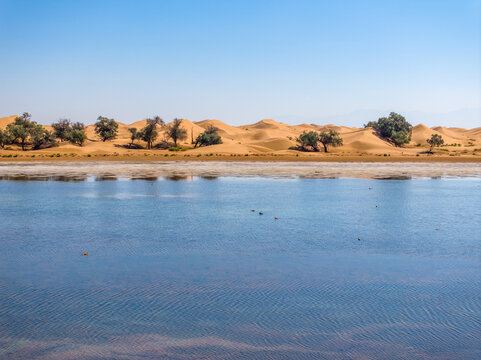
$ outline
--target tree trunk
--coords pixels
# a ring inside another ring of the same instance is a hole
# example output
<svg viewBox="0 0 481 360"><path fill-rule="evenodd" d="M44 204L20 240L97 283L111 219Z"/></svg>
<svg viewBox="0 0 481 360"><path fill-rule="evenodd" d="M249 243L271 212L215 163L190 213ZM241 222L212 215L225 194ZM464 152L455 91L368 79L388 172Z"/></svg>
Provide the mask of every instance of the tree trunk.
<svg viewBox="0 0 481 360"><path fill-rule="evenodd" d="M327 147L327 145L323 143L324 151L326 154L328 152Z"/></svg>

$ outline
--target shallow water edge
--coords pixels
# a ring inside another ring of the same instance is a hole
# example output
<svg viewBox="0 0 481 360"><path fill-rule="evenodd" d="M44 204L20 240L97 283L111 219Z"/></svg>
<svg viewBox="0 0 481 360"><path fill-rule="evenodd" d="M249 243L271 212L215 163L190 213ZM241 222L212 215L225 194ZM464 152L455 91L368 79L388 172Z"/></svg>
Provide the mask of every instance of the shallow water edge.
<svg viewBox="0 0 481 360"><path fill-rule="evenodd" d="M318 178L361 178L384 179L432 178L449 177L481 177L481 163L422 163L418 162L408 163L385 162L381 163L351 162L333 162L329 163L321 162L217 162L213 161L205 162L172 161L164 162L71 162L53 163L49 162L27 163L0 163L0 179L9 180L60 180L64 179L83 180L89 177L95 177L100 180L108 180L118 178L137 178L154 180L159 177L165 177L177 180L195 176L209 178L229 176L242 177Z"/></svg>

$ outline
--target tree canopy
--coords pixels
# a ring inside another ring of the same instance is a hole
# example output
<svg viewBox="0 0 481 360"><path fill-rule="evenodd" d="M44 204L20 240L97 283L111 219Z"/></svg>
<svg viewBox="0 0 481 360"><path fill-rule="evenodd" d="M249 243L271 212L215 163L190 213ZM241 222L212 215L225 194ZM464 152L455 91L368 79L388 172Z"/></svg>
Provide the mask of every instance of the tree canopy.
<svg viewBox="0 0 481 360"><path fill-rule="evenodd" d="M60 140L60 141L64 141L68 140L68 132L72 130L71 120L67 119L61 119L54 123L52 124L53 132L54 136Z"/></svg>
<svg viewBox="0 0 481 360"><path fill-rule="evenodd" d="M43 128L43 126L37 124L30 129L30 135L32 143L32 149L36 150L41 148L50 147L56 145L56 141L53 132L47 130Z"/></svg>
<svg viewBox="0 0 481 360"><path fill-rule="evenodd" d="M128 146L129 146L130 149L134 144L135 140L140 139L141 137L141 135L139 131L134 127L130 127L132 128L128 128L128 130L130 133L130 142Z"/></svg>
<svg viewBox="0 0 481 360"><path fill-rule="evenodd" d="M12 139L11 134L7 131L2 131L0 128L0 148L4 148L5 146L10 144L12 143Z"/></svg>
<svg viewBox="0 0 481 360"><path fill-rule="evenodd" d="M393 143L397 146L401 146L410 142L411 138L412 130L412 126L402 115L392 112L391 112L388 117L384 117L380 118L376 121L371 121L364 125L364 127L372 127L376 132L379 136Z"/></svg>
<svg viewBox="0 0 481 360"><path fill-rule="evenodd" d="M118 124L114 119L110 119L105 117L99 116L96 123L95 124L95 131L104 142L108 140L111 140L116 138L117 137L118 129Z"/></svg>
<svg viewBox="0 0 481 360"><path fill-rule="evenodd" d="M55 139L52 133L43 128L43 126L39 125L34 121L31 121L31 115L28 113L24 113L20 116L15 118L14 122L8 124L6 130L2 132L0 141L2 147L8 144L20 143L23 151L25 151L27 144L31 144L33 149L38 149L42 147L49 147L56 144Z"/></svg>
<svg viewBox="0 0 481 360"><path fill-rule="evenodd" d="M430 138L426 140L429 145L430 145L430 149L429 152L433 152L432 151L434 147L438 147L444 144L444 140L441 135L437 134L432 134Z"/></svg>
<svg viewBox="0 0 481 360"><path fill-rule="evenodd" d="M324 148L324 152L328 153L328 146L332 146L334 147L343 145L343 141L338 132L334 130L331 129L327 131L320 132L318 139L322 143Z"/></svg>
<svg viewBox="0 0 481 360"><path fill-rule="evenodd" d="M53 135L54 137L60 139L60 141L69 141L74 144L82 146L85 141L87 137L85 131L85 126L83 123L79 122L72 123L69 119L62 119L52 124L53 130L54 128Z"/></svg>
<svg viewBox="0 0 481 360"><path fill-rule="evenodd" d="M182 119L179 119L175 118L174 120L167 128L166 134L168 138L172 139L174 143L174 146L177 146L177 142L180 140L183 140L187 138L187 131L181 127L182 121Z"/></svg>
<svg viewBox="0 0 481 360"><path fill-rule="evenodd" d="M211 125L202 133L197 136L194 147L197 147L199 144L199 147L204 146L208 146L222 143L222 140L220 135L218 135L218 131L220 131L216 127Z"/></svg>
<svg viewBox="0 0 481 360"><path fill-rule="evenodd" d="M317 133L314 131L304 131L296 140L300 145L303 150L308 150L309 146L312 150L316 151L319 151L318 147L318 143L319 141Z"/></svg>
<svg viewBox="0 0 481 360"><path fill-rule="evenodd" d="M164 123L163 119L162 119L158 116L153 116L155 117L146 119L147 124L146 125L139 133L138 135L140 139L141 139L147 143L147 149L151 149L154 141L156 140L158 136L157 125L163 125ZM131 135L132 144L134 139L132 139L133 133L131 132L132 137Z"/></svg>
<svg viewBox="0 0 481 360"><path fill-rule="evenodd" d="M67 140L74 144L81 146L83 145L86 139L86 134L84 130L76 129L74 128L68 132L67 136Z"/></svg>

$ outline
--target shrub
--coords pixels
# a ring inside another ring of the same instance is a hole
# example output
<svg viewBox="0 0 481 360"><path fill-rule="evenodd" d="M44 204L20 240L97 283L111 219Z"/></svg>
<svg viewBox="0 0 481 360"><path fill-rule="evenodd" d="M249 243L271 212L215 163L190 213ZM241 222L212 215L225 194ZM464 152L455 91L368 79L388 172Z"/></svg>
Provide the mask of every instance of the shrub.
<svg viewBox="0 0 481 360"><path fill-rule="evenodd" d="M170 147L169 146L168 151L187 151L188 149L184 147L180 146L176 146L178 147Z"/></svg>
<svg viewBox="0 0 481 360"><path fill-rule="evenodd" d="M406 120L402 115L392 112L391 112L388 117L384 117L380 118L376 121L371 121L364 125L364 127L372 127L377 133L381 137L391 142L396 146L400 146L407 143L411 140L412 129L412 125L406 121Z"/></svg>
<svg viewBox="0 0 481 360"><path fill-rule="evenodd" d="M202 146L208 146L213 145L220 144L223 142L219 134L218 136L218 130L217 128L213 126L209 126L204 132L197 137L195 143L194 147L197 147L197 145Z"/></svg>
<svg viewBox="0 0 481 360"><path fill-rule="evenodd" d="M67 134L67 139L72 143L81 146L83 145L87 137L86 138L86 134L84 130L76 129L71 129Z"/></svg>
<svg viewBox="0 0 481 360"><path fill-rule="evenodd" d="M312 131L306 132L308 131L304 131L296 140L300 145L303 150L307 150L307 147L313 148L311 149L315 151L319 151L318 148L318 136L316 132Z"/></svg>

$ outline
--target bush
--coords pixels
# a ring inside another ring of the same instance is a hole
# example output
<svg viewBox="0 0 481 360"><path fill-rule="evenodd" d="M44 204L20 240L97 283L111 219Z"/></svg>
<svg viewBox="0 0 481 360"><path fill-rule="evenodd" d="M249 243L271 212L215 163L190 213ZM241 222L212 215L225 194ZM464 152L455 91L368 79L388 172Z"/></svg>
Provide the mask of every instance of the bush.
<svg viewBox="0 0 481 360"><path fill-rule="evenodd" d="M170 147L169 146L168 151L187 151L188 149L184 147L180 146L176 146L178 147Z"/></svg>
<svg viewBox="0 0 481 360"><path fill-rule="evenodd" d="M380 118L376 121L371 121L364 125L364 127L372 127L377 133L381 137L393 143L394 145L399 146L410 142L411 138L412 130L412 125L406 121L406 120L402 115L392 112L391 112L388 117L384 117Z"/></svg>
<svg viewBox="0 0 481 360"><path fill-rule="evenodd" d="M217 128L213 126L209 126L204 132L197 137L195 143L194 147L197 147L197 145L202 146L207 146L219 144L222 144L222 140L220 136L219 134L218 136L218 130Z"/></svg>
<svg viewBox="0 0 481 360"><path fill-rule="evenodd" d="M304 131L296 140L300 145L303 150L308 150L307 147L313 148L311 149L315 151L319 151L318 148L318 136L316 132L312 131L306 132L308 131Z"/></svg>
<svg viewBox="0 0 481 360"><path fill-rule="evenodd" d="M82 146L86 139L87 138L84 130L75 129L71 129L67 134L67 138L71 143L76 144L80 146Z"/></svg>

